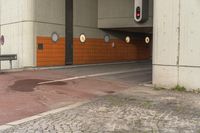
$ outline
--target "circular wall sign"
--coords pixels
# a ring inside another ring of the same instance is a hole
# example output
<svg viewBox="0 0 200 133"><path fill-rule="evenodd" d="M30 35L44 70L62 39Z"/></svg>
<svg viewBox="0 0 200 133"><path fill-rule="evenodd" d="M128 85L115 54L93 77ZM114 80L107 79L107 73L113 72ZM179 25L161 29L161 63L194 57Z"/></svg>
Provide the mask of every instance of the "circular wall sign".
<svg viewBox="0 0 200 133"><path fill-rule="evenodd" d="M59 39L59 35L55 32L53 32L51 36L51 38L53 42L57 42Z"/></svg>
<svg viewBox="0 0 200 133"><path fill-rule="evenodd" d="M145 43L148 44L150 43L150 37L145 37Z"/></svg>
<svg viewBox="0 0 200 133"><path fill-rule="evenodd" d="M81 43L85 43L86 42L86 38L85 34L81 34L80 37L80 41Z"/></svg>
<svg viewBox="0 0 200 133"><path fill-rule="evenodd" d="M126 43L130 43L131 41L131 40L130 36L126 36L125 41Z"/></svg>
<svg viewBox="0 0 200 133"><path fill-rule="evenodd" d="M110 42L110 37L107 33L104 37L104 41L107 43Z"/></svg>
<svg viewBox="0 0 200 133"><path fill-rule="evenodd" d="M4 45L5 39L3 35L1 35L0 38L0 44L3 45Z"/></svg>

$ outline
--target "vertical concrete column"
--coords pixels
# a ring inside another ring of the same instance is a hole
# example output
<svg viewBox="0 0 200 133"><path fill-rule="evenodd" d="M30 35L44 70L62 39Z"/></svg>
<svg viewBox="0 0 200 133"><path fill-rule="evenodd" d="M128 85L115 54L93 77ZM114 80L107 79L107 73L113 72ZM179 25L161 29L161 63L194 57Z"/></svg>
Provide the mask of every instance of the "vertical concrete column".
<svg viewBox="0 0 200 133"><path fill-rule="evenodd" d="M180 84L185 87L189 90L195 90L200 89L200 22L200 1L198 0L189 0L191 1L185 0L180 0L180 27L180 49L179 64L180 62L179 69L179 84Z"/></svg>
<svg viewBox="0 0 200 133"><path fill-rule="evenodd" d="M154 51L153 60L153 81L154 85L168 88L173 87L178 84L185 87L188 90L196 90L200 88L200 54L200 22L199 24L200 18L200 0L189 0L191 1L185 0L155 0L154 3L154 48L153 53Z"/></svg>
<svg viewBox="0 0 200 133"><path fill-rule="evenodd" d="M19 0L15 1L11 0L1 0L0 10L1 22L1 34L5 36L5 42L4 46L1 47L1 53L4 54L17 54L18 58L18 60L17 61L13 61L13 67L16 68L21 68L34 65L34 46L33 31L34 11L34 0ZM9 62L2 62L1 66L2 66L3 69L10 69Z"/></svg>
<svg viewBox="0 0 200 133"><path fill-rule="evenodd" d="M178 71L179 63L179 57L180 35L180 18L179 14L180 10L179 8L180 4L180 0L154 0L154 34L153 55L153 84L157 86L167 87L168 88L173 87L178 84L178 77L179 69Z"/></svg>
<svg viewBox="0 0 200 133"><path fill-rule="evenodd" d="M34 31L35 25L35 0L22 0L24 1L23 6L23 16L24 20L22 29L23 33L22 42L23 46L23 63L22 67L29 67L36 66L36 53L35 36L35 29Z"/></svg>

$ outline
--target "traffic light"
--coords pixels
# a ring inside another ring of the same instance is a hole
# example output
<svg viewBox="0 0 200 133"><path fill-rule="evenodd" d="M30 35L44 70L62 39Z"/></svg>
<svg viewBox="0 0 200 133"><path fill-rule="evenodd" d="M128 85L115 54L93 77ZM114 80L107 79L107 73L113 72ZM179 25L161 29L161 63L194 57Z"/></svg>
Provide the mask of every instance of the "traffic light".
<svg viewBox="0 0 200 133"><path fill-rule="evenodd" d="M147 21L149 16L149 0L134 0L134 20L139 23Z"/></svg>

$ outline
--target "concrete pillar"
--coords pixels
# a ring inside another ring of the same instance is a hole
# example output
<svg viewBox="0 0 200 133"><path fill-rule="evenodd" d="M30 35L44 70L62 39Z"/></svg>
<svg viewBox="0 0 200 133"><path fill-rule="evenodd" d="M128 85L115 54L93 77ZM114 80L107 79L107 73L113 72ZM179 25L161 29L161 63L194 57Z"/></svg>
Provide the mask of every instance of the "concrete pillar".
<svg viewBox="0 0 200 133"><path fill-rule="evenodd" d="M5 35L5 43L1 48L1 54L17 54L18 58L18 60L17 61L13 61L13 67L16 68L20 68L28 66L33 66L34 64L34 55L35 57L34 50L33 26L34 14L34 0L19 0L15 1L11 0L0 0L0 12L1 16L0 20L1 24L1 35ZM10 69L9 62L2 62L1 67L2 65L2 69Z"/></svg>
<svg viewBox="0 0 200 133"><path fill-rule="evenodd" d="M189 90L195 90L200 88L200 76L199 78L200 72L200 44L199 46L200 38L200 26L199 22L200 18L200 0L190 0L192 1L184 0L154 0L154 46L153 53L154 51L153 58L153 84L157 86L169 88L176 86L178 84L185 87Z"/></svg>

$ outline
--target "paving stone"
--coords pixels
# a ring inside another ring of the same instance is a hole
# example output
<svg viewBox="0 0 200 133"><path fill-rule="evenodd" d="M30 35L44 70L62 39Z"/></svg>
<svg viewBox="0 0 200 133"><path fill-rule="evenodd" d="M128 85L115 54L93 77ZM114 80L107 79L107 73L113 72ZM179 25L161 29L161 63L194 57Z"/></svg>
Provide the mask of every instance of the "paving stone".
<svg viewBox="0 0 200 133"><path fill-rule="evenodd" d="M179 132L184 133L200 133L200 108L197 106L189 103L193 101L186 101L187 96L189 98L193 97L192 100L200 100L199 95L177 93L175 92L167 92L159 94L157 98L153 95L145 96L145 93L139 95L134 93L128 92L130 93L123 93L101 97L89 103L80 106L70 110L66 110L50 115L45 116L13 127L5 130L1 133L137 133L144 132L175 133ZM166 96L166 98L162 98Z"/></svg>

